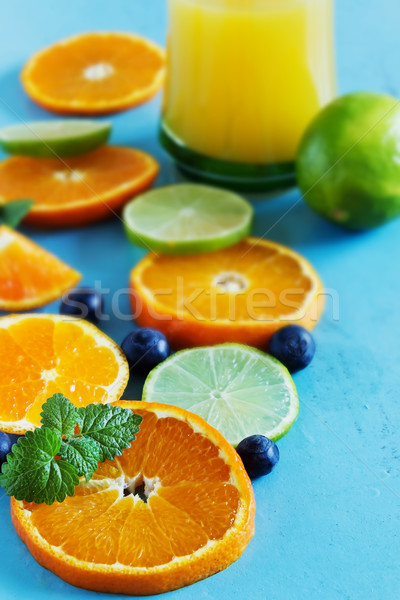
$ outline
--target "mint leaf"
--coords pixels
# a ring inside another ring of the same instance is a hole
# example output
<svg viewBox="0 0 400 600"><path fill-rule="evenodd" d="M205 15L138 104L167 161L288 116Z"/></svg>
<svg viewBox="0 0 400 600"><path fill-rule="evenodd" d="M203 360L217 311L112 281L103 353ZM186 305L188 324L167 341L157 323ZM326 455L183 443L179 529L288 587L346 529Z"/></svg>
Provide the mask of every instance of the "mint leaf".
<svg viewBox="0 0 400 600"><path fill-rule="evenodd" d="M84 437L89 437L98 442L100 449L100 461L111 460L122 454L123 449L130 447L130 443L135 439L135 434L138 433L142 417L136 414L131 411L118 406L96 404L92 404L80 409L79 410L83 419L81 427L81 435Z"/></svg>
<svg viewBox="0 0 400 600"><path fill-rule="evenodd" d="M4 487L7 495L13 495L16 499L31 502L51 504L56 500L62 502L67 495L72 496L81 475L89 481L98 467L98 463L121 455L123 450L129 447L139 429L142 417L127 409L107 404L89 405L84 408L76 408L63 394L59 393L49 398L42 406L41 420L42 426L33 432L28 432L14 444L0 475L0 485ZM79 429L75 432L77 424Z"/></svg>
<svg viewBox="0 0 400 600"><path fill-rule="evenodd" d="M18 199L7 202L0 207L0 220L4 224L12 228L17 227L29 211L33 205L34 201L30 199Z"/></svg>
<svg viewBox="0 0 400 600"><path fill-rule="evenodd" d="M72 496L74 492L74 488L79 482L77 470L74 466L66 462L54 458L60 450L61 441L57 433L46 427L42 427L30 432L19 438L17 443L13 445L12 451L7 458L7 462L3 464L0 479L0 483L5 489L7 495L13 495L18 500L24 500L31 502L51 504L56 500L62 502L67 495Z"/></svg>
<svg viewBox="0 0 400 600"><path fill-rule="evenodd" d="M42 407L41 420L42 425L51 429L57 433L61 437L69 437L74 435L76 425L81 426L82 420L81 414L77 407L73 404L61 393L56 393L44 403Z"/></svg>
<svg viewBox="0 0 400 600"><path fill-rule="evenodd" d="M61 457L76 468L79 476L85 476L86 481L89 481L98 467L98 463L101 459L101 453L99 443L90 437L82 437L80 438L71 439L68 443L62 441L59 453Z"/></svg>

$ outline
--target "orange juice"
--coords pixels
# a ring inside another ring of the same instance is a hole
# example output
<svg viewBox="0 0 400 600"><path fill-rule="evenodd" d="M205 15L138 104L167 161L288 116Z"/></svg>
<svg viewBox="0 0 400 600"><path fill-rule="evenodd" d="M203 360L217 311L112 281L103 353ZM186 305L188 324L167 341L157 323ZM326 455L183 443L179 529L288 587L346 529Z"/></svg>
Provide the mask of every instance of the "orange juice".
<svg viewBox="0 0 400 600"><path fill-rule="evenodd" d="M322 106L335 96L335 74L333 50L332 17L333 0L169 0L168 71L163 113L163 130L176 145L190 149L204 157L246 165L271 165L293 161L300 138L309 122Z"/></svg>

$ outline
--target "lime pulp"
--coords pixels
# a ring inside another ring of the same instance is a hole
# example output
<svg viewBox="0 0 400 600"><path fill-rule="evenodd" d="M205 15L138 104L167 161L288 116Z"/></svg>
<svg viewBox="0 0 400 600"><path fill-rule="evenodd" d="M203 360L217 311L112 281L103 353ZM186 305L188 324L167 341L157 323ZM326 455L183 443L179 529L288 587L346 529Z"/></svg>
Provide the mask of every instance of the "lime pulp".
<svg viewBox="0 0 400 600"><path fill-rule="evenodd" d="M192 254L215 251L236 244L250 233L253 216L253 210L250 204L240 196L231 192L206 186L193 184L177 184L152 190L136 198L126 205L123 212L124 225L128 239L135 244L147 247L162 254Z"/></svg>
<svg viewBox="0 0 400 600"><path fill-rule="evenodd" d="M110 122L101 122L90 120L74 120L54 120L33 122L8 126L0 130L0 146L3 151L9 154L27 156L38 158L60 158L81 155L94 150L107 142L111 132L112 126Z"/></svg>
<svg viewBox="0 0 400 600"><path fill-rule="evenodd" d="M219 430L230 443L235 446L243 439L254 434L264 435L273 440L277 440L287 433L297 418L299 404L295 385L287 369L277 360L258 350L238 344L224 344L213 346L183 350L175 354L151 371L145 382L143 393L143 400L171 404L193 412L204 418L210 425Z"/></svg>

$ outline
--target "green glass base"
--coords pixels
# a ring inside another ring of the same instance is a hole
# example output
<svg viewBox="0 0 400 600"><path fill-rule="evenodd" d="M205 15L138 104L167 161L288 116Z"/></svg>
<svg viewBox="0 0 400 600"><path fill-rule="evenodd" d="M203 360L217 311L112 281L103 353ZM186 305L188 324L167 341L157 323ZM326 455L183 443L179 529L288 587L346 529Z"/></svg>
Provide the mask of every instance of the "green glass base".
<svg viewBox="0 0 400 600"><path fill-rule="evenodd" d="M218 186L231 188L238 191L247 192L274 192L283 191L296 185L294 161L267 165L253 165L220 160L208 157L190 149L181 143L161 124L159 135L160 143L175 161L179 169L186 175L192 179Z"/></svg>

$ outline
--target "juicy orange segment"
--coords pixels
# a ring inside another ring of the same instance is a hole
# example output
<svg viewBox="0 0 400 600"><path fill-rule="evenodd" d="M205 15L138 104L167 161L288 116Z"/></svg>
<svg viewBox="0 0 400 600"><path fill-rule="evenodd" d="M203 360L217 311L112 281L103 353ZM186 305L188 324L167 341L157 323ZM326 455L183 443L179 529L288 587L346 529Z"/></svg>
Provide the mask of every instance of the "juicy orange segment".
<svg viewBox="0 0 400 600"><path fill-rule="evenodd" d="M78 35L61 41L35 54L26 64L21 75L23 86L30 97L48 110L63 114L104 114L121 111L146 102L161 88L164 79L165 63L164 51L154 43L139 36L123 33L92 32Z"/></svg>
<svg viewBox="0 0 400 600"><path fill-rule="evenodd" d="M143 421L135 442L119 458L101 464L93 479L87 483L82 481L75 495L50 506L11 500L12 518L17 531L35 558L43 565L73 585L99 591L130 594L152 594L171 590L194 582L227 567L241 555L254 532L254 498L250 481L236 452L221 435L198 416L176 407L140 402L117 403L142 415Z"/></svg>
<svg viewBox="0 0 400 600"><path fill-rule="evenodd" d="M132 270L130 282L133 293L131 297L133 313L139 325L157 328L165 333L174 347L179 348L230 342L243 343L264 349L271 335L283 325L294 322L310 329L317 323L323 308L322 283L315 271L305 258L286 247L269 241L255 238L248 238L234 246L220 251L192 256L160 256L150 253Z"/></svg>
<svg viewBox="0 0 400 600"><path fill-rule="evenodd" d="M152 157L143 152L129 148L114 146L104 146L94 151L82 156L65 159L52 159L15 156L0 162L0 204L19 197L28 197L35 201L24 222L46 226L57 226L80 225L113 216L123 205L128 200L151 185L157 175L159 169L158 164Z"/></svg>
<svg viewBox="0 0 400 600"><path fill-rule="evenodd" d="M127 383L129 374L127 362L119 347L93 325L85 321L59 315L34 314L8 316L0 318L0 430L19 434L40 425L40 416L42 404L56 392L62 393L78 406L84 406L91 403L105 403L113 401L120 397Z"/></svg>
<svg viewBox="0 0 400 600"><path fill-rule="evenodd" d="M75 286L81 278L80 274L59 259L24 236L2 224L0 228L0 310L11 311L29 310L46 304L62 296L65 291Z"/></svg>

